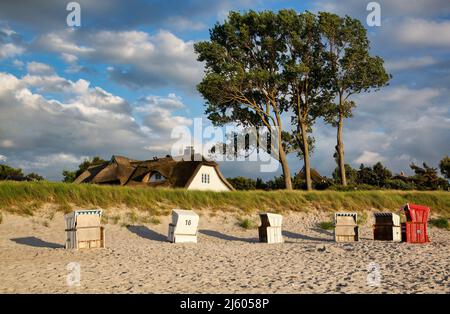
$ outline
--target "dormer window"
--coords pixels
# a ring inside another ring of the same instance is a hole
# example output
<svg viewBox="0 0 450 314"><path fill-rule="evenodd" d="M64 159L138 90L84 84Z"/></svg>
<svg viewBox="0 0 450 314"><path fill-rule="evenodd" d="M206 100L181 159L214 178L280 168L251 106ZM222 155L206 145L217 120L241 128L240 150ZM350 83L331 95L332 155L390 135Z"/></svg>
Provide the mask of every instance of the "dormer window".
<svg viewBox="0 0 450 314"><path fill-rule="evenodd" d="M156 171L151 174L149 182L160 182L166 180L166 177L165 177L158 172L157 173Z"/></svg>
<svg viewBox="0 0 450 314"><path fill-rule="evenodd" d="M202 183L209 184L210 182L210 175L208 174L202 174Z"/></svg>

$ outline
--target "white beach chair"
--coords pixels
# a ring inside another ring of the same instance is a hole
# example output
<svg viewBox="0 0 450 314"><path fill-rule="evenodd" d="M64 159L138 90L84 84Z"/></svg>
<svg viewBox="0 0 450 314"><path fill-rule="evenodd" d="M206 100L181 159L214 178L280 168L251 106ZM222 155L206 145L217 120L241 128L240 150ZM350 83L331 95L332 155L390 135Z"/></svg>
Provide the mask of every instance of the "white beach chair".
<svg viewBox="0 0 450 314"><path fill-rule="evenodd" d="M359 228L357 224L357 213L335 213L335 224L334 237L336 242L352 242L359 241Z"/></svg>
<svg viewBox="0 0 450 314"><path fill-rule="evenodd" d="M191 210L174 209L172 212L172 223L169 225L168 240L173 243L186 243L188 242L197 243L197 230L199 221L199 217L196 213Z"/></svg>
<svg viewBox="0 0 450 314"><path fill-rule="evenodd" d="M105 248L105 229L101 225L101 220L102 210L77 210L69 214L65 215L66 229L65 228L66 238L65 248L68 249L97 248Z"/></svg>
<svg viewBox="0 0 450 314"><path fill-rule="evenodd" d="M263 213L259 215L261 220L261 225L258 229L260 242L269 243L283 243L282 230L282 215L270 213Z"/></svg>

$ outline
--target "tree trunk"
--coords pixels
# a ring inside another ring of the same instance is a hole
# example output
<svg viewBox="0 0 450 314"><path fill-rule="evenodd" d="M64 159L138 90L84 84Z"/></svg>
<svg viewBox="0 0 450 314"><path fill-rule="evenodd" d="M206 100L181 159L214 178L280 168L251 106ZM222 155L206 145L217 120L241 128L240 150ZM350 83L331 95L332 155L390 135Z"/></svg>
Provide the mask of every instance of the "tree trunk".
<svg viewBox="0 0 450 314"><path fill-rule="evenodd" d="M344 153L343 132L343 126L344 118L342 113L340 111L339 115L339 119L337 131L337 142L336 149L337 153L339 170L341 179L341 184L344 186L348 185L347 184L345 166Z"/></svg>
<svg viewBox="0 0 450 314"><path fill-rule="evenodd" d="M306 127L302 121L300 125L300 126L302 134L302 141L303 149L304 161L305 181L306 179L307 190L310 191L312 190L312 185L311 174L310 163L309 148L308 137L306 129Z"/></svg>
<svg viewBox="0 0 450 314"><path fill-rule="evenodd" d="M290 171L285 151L283 147L282 139L281 135L282 129L282 124L280 116L278 112L275 112L277 121L277 128L278 132L277 136L278 140L279 160L282 166L283 175L284 175L285 186L287 190L292 190L292 184Z"/></svg>
<svg viewBox="0 0 450 314"><path fill-rule="evenodd" d="M285 185L287 190L292 190L292 184L290 171L285 152L283 146L282 148L282 143L280 142L279 155L279 160L282 166L283 173L284 177ZM280 137L280 140L281 142L281 135Z"/></svg>

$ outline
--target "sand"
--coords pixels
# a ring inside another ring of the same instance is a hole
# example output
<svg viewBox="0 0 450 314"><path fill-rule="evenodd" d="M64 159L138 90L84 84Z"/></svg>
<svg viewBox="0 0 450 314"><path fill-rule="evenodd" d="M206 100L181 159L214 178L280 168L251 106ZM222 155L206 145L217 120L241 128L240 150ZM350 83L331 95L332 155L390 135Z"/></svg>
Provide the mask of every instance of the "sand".
<svg viewBox="0 0 450 314"><path fill-rule="evenodd" d="M160 217L161 224L140 224L128 227L117 224L106 224L107 248L73 251L64 249L64 221L62 213L43 219L3 214L3 221L0 225L0 293L267 293L450 293L449 267L450 259L450 231L430 227L429 234L432 242L424 245L373 241L370 215L367 223L361 227L361 241L357 243L339 244L333 242L332 232L317 228L317 222L329 220L331 215L321 212L299 213L285 213L283 231L285 244L268 244L258 243L256 229L246 230L236 225L237 214L215 215L201 211L198 244L173 244L166 242L167 226L170 217ZM80 267L80 286L67 284L68 271L66 266L72 262L78 263ZM371 267L379 267L379 277L374 277L375 273Z"/></svg>

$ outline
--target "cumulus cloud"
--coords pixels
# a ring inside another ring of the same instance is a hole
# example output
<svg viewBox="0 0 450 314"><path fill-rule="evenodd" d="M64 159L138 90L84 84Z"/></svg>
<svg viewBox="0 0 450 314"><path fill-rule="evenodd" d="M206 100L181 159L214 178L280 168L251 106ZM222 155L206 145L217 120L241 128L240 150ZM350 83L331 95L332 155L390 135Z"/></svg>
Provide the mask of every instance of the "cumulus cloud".
<svg viewBox="0 0 450 314"><path fill-rule="evenodd" d="M368 151L363 151L363 152L359 157L354 160L354 163L361 164L372 165L378 162L380 162L384 160L384 159L379 153Z"/></svg>
<svg viewBox="0 0 450 314"><path fill-rule="evenodd" d="M36 41L35 46L42 49L59 53L66 60L78 58L83 58L108 65L108 73L111 79L130 87L154 87L170 85L186 87L191 91L196 83L200 81L202 76L202 65L197 61L193 48L194 41L184 41L170 32L162 30L153 35L142 31L102 31L90 33L78 33L71 30L66 30L62 32L45 34Z"/></svg>
<svg viewBox="0 0 450 314"><path fill-rule="evenodd" d="M211 15L216 16L221 12L232 9L255 8L255 0L216 0L212 1L196 0L153 0L149 1L135 0L115 0L101 1L77 0L81 8L81 25L88 28L120 30L145 26L175 30L197 30L203 27L199 20ZM61 30L67 28L65 17L68 13L66 9L67 2L56 0L42 0L40 1L29 1L22 3L11 1L0 1L0 20L11 20L26 26L32 30L40 32L47 32L51 30Z"/></svg>
<svg viewBox="0 0 450 314"><path fill-rule="evenodd" d="M404 44L419 46L423 48L424 46L429 47L441 47L450 48L450 21L446 20L438 21L440 20L428 20L417 18L410 18L398 24L394 31L395 33L395 38Z"/></svg>
<svg viewBox="0 0 450 314"><path fill-rule="evenodd" d="M87 156L101 155L104 159L114 154L121 154L136 158L148 158L147 146L152 145L168 148L170 144L167 133L168 127L177 123L189 125L189 120L179 115L171 116L172 108L184 109L181 99L172 93L167 97L150 96L146 98L148 108L143 112L135 111L132 105L122 98L106 91L99 87L90 86L90 82L85 80L71 81L57 75L28 74L20 78L8 73L0 72L0 113L0 136L1 152L13 166L20 166L28 170L36 170L54 179L59 178L62 169L66 167L72 168ZM46 92L51 92L55 97L46 96Z"/></svg>
<svg viewBox="0 0 450 314"><path fill-rule="evenodd" d="M28 62L27 65L27 69L28 73L32 74L47 75L55 73L53 67L43 63L32 61L34 62Z"/></svg>
<svg viewBox="0 0 450 314"><path fill-rule="evenodd" d="M434 57L430 56L423 56L421 57L412 57L389 61L386 62L386 67L388 71L408 70L420 68L429 66L437 64L439 62Z"/></svg>
<svg viewBox="0 0 450 314"><path fill-rule="evenodd" d="M25 50L22 44L21 39L15 31L11 29L6 27L0 27L0 60L17 56L23 53Z"/></svg>

